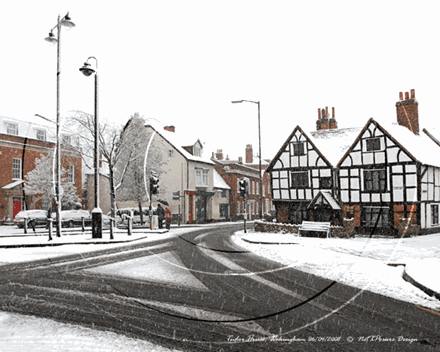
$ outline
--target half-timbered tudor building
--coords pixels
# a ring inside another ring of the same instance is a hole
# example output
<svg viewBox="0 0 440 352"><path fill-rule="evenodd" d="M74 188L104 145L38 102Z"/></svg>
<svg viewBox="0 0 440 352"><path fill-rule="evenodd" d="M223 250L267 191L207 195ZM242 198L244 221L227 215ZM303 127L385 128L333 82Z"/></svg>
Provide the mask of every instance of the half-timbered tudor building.
<svg viewBox="0 0 440 352"><path fill-rule="evenodd" d="M419 134L418 104L415 98L415 92L411 89L411 98L407 92L404 97L400 92L400 100L396 103L397 115L397 122L392 124L380 123L372 118L368 120L363 128L342 129L330 128L331 124L325 122L324 126L331 129L322 129L322 119L320 114L317 124L318 130L307 135L298 125L294 130L271 163L268 170L271 174L273 195L273 201L276 207L278 221L298 223L304 220L331 221L336 225L344 218L353 218L354 224L358 232L369 232L376 226L379 231L392 234L396 232L403 222L417 227L422 234L439 231L440 179L440 158L434 157L440 150L434 138L426 130Z"/></svg>
<svg viewBox="0 0 440 352"><path fill-rule="evenodd" d="M350 146L348 141L352 141L359 132L361 128L338 129L334 114L334 107L332 118L328 119L328 109L318 109L317 131L308 134L302 130L300 126L296 126L268 167L267 172L271 174L272 190L272 199L277 211L277 219L281 222L300 223L305 220L324 221L330 221L334 223L341 223L341 204L337 191L337 179L336 166L341 157Z"/></svg>

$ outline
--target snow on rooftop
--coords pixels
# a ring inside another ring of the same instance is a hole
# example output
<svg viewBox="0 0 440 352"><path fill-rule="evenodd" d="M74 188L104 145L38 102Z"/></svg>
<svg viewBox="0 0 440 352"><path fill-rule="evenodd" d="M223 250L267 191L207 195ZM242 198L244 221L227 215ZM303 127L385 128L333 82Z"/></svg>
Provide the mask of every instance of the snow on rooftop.
<svg viewBox="0 0 440 352"><path fill-rule="evenodd" d="M420 131L418 136L407 128L393 123L383 123L377 121L387 132L419 161L424 164L433 166L440 167L440 158L435 157L440 151L440 147L429 137L422 131Z"/></svg>
<svg viewBox="0 0 440 352"><path fill-rule="evenodd" d="M214 174L214 188L225 189L230 189L230 187L224 180L220 174L214 169L213 168Z"/></svg>
<svg viewBox="0 0 440 352"><path fill-rule="evenodd" d="M325 130L313 131L307 135L328 161L334 166L339 162L346 152L351 146L361 131L363 127L358 127L354 128L330 129Z"/></svg>
<svg viewBox="0 0 440 352"><path fill-rule="evenodd" d="M163 137L174 147L187 159L192 161L196 161L211 164L213 164L205 150L202 150L202 155L201 157L193 155L183 148L183 146L191 146L196 144L200 140L197 138L189 139L188 136L185 136L176 132L172 132L164 129L160 124L155 124L147 123L146 126L150 126L155 130Z"/></svg>

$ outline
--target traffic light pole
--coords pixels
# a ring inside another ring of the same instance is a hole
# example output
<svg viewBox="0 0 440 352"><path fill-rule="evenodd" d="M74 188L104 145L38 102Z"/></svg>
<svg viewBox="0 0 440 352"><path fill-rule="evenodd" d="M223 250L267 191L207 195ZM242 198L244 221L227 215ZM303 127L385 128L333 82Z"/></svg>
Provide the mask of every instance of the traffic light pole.
<svg viewBox="0 0 440 352"><path fill-rule="evenodd" d="M247 233L246 225L247 215L247 195L245 195L244 198L244 233Z"/></svg>

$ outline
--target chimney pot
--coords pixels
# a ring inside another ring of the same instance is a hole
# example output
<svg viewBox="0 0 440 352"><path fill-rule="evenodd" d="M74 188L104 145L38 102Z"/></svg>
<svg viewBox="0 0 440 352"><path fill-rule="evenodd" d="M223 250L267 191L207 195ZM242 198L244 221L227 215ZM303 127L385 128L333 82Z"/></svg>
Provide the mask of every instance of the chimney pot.
<svg viewBox="0 0 440 352"><path fill-rule="evenodd" d="M336 108L332 107L332 117L334 120L335 116L335 109Z"/></svg>
<svg viewBox="0 0 440 352"><path fill-rule="evenodd" d="M318 108L318 120L322 119L321 118L321 110L322 109Z"/></svg>
<svg viewBox="0 0 440 352"><path fill-rule="evenodd" d="M401 100L402 102L403 98L403 93L401 92L399 92L399 100Z"/></svg>
<svg viewBox="0 0 440 352"><path fill-rule="evenodd" d="M409 98L409 93L407 92L405 92L405 100L408 100Z"/></svg>
<svg viewBox="0 0 440 352"><path fill-rule="evenodd" d="M329 119L328 118L328 107L325 107L325 118Z"/></svg>
<svg viewBox="0 0 440 352"><path fill-rule="evenodd" d="M410 93L411 91L411 99L415 99L415 90L413 89L411 89Z"/></svg>
<svg viewBox="0 0 440 352"><path fill-rule="evenodd" d="M241 155L239 158L238 156L238 162L241 163L243 162Z"/></svg>

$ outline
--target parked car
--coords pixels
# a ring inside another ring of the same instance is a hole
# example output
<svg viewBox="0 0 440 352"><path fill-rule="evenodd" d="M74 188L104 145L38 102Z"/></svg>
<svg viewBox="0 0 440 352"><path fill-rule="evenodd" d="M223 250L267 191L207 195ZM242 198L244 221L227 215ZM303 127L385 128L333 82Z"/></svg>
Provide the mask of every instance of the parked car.
<svg viewBox="0 0 440 352"><path fill-rule="evenodd" d="M61 213L61 225L65 227L70 227L81 226L82 224L82 220L84 217L85 222L85 226L91 226L92 221L92 217L88 211L84 210L62 210ZM54 221L54 224L56 224L56 212L52 213L52 217Z"/></svg>
<svg viewBox="0 0 440 352"><path fill-rule="evenodd" d="M24 221L26 217L28 220L35 220L35 225L38 226L45 226L47 222L47 211L45 210L24 210L26 211L21 211L15 216L14 220L14 224L18 226L18 228L23 228L24 226Z"/></svg>

